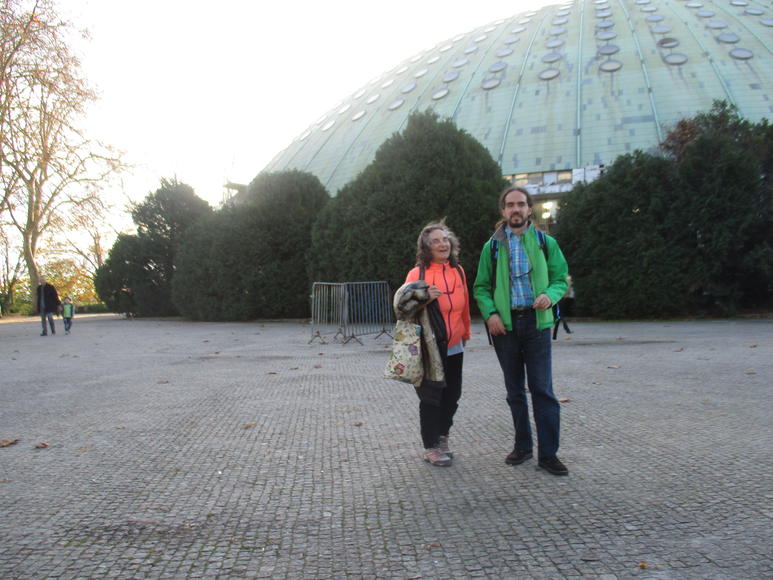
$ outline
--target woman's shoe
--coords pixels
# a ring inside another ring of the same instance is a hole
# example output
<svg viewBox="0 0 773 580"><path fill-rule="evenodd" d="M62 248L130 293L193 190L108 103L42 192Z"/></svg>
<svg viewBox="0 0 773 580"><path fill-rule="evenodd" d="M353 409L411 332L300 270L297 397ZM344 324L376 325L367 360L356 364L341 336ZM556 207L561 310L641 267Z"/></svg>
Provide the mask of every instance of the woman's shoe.
<svg viewBox="0 0 773 580"><path fill-rule="evenodd" d="M432 465L437 466L450 466L452 462L451 458L436 447L436 448L427 449L425 452L424 460Z"/></svg>

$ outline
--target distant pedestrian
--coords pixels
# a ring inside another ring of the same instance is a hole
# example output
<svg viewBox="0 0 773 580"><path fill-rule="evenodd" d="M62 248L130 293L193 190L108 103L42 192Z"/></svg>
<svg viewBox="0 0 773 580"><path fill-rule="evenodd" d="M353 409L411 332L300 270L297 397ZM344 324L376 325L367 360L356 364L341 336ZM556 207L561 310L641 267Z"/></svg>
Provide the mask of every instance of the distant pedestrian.
<svg viewBox="0 0 773 580"><path fill-rule="evenodd" d="M72 324L72 320L76 311L75 307L70 296L66 296L63 303L62 308L62 316L64 325L65 333L70 335L70 331Z"/></svg>
<svg viewBox="0 0 773 580"><path fill-rule="evenodd" d="M562 325L567 334L571 334L572 332L569 327L567 319L572 313L575 294L571 274L567 278L568 287L564 296L560 301L557 310L557 316L554 323L553 332L553 340L557 339L559 328Z"/></svg>
<svg viewBox="0 0 773 580"><path fill-rule="evenodd" d="M40 336L44 336L48 335L46 321L47 319L50 326L51 334L55 335L54 315L60 312L61 304L56 288L51 284L47 282L45 276L40 276L36 294L36 307L41 317L42 331Z"/></svg>

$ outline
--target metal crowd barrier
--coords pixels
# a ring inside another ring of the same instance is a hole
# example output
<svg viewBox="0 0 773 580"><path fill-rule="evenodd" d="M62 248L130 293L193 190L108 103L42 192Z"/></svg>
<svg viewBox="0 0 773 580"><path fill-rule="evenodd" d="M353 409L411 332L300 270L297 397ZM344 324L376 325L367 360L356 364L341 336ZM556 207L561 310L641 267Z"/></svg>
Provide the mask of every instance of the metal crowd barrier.
<svg viewBox="0 0 773 580"><path fill-rule="evenodd" d="M389 285L385 280L371 282L355 282L337 283L315 282L312 289L311 299L312 321L312 336L309 343L318 337L322 343L326 336L332 335L333 340L341 340L344 344L354 339L363 344L359 337L368 334L376 334L376 339L383 334L391 336L390 331L393 325L393 316Z"/></svg>

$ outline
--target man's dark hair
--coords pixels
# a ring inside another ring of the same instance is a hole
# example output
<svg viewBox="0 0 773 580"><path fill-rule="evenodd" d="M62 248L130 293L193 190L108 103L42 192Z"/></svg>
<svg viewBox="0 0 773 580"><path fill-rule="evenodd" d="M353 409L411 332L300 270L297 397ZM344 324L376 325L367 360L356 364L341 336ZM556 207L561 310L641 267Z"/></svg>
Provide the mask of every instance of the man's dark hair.
<svg viewBox="0 0 773 580"><path fill-rule="evenodd" d="M504 210L505 204L505 200L508 195L513 192L516 191L523 193L525 195L528 207L533 208L533 202L532 198L530 194L525 188L518 186L510 186L504 190L499 199L499 208Z"/></svg>
<svg viewBox="0 0 773 580"><path fill-rule="evenodd" d="M499 206L500 210L504 209L506 197L511 193L516 191L524 194L529 208L533 208L533 200L529 192L525 188L518 186L510 186L504 190L499 199ZM504 218L500 218L495 227L495 231L507 223Z"/></svg>

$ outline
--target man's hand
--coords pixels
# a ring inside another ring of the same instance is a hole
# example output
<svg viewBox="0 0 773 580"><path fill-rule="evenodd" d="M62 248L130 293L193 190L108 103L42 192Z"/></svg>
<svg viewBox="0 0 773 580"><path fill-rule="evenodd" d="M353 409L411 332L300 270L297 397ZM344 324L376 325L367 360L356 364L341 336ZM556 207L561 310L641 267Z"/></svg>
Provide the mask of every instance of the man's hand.
<svg viewBox="0 0 773 580"><path fill-rule="evenodd" d="M492 336L500 335L504 335L506 331L505 327L499 315L497 314L492 314L487 320L486 322L489 332Z"/></svg>
<svg viewBox="0 0 773 580"><path fill-rule="evenodd" d="M539 310L543 311L546 310L552 306L552 303L550 299L547 295L543 293L538 296L533 303L533 307L535 310Z"/></svg>

